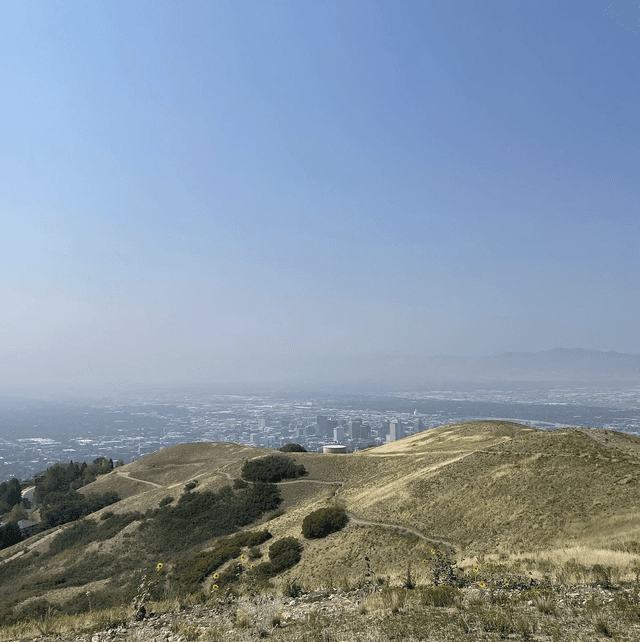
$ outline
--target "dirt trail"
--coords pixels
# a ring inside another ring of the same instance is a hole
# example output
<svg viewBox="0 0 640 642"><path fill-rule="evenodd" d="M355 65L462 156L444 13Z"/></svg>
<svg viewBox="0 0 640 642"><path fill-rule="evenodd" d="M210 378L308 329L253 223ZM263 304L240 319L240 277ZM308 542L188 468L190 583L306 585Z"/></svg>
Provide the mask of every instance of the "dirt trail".
<svg viewBox="0 0 640 642"><path fill-rule="evenodd" d="M371 526L376 526L390 530L403 531L413 534L424 540L432 543L444 545L456 550L457 553L461 550L460 546L447 541L428 537L422 532L415 528L393 523L387 523L365 520L359 518L352 513L347 512L351 524L355 524Z"/></svg>
<svg viewBox="0 0 640 642"><path fill-rule="evenodd" d="M138 478L132 477L130 473L126 472L114 471L116 475L124 477L133 481L148 484L158 488L164 488L164 486L156 483L144 480Z"/></svg>

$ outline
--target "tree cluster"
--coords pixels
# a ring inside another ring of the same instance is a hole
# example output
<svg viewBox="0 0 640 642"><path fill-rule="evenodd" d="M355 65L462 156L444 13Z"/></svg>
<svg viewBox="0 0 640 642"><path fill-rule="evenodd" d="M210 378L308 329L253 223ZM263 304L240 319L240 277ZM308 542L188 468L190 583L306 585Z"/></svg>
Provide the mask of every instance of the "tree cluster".
<svg viewBox="0 0 640 642"><path fill-rule="evenodd" d="M70 490L66 492L53 492L47 494L40 510L41 525L45 529L77 520L120 500L116 492L112 491L100 494L92 493L84 495L74 490Z"/></svg>
<svg viewBox="0 0 640 642"><path fill-rule="evenodd" d="M79 463L71 461L67 464L59 463L49 468L42 474L35 477L35 487L34 498L37 503L42 504L49 493L59 493L78 489L94 481L100 475L108 473L114 468L113 460L100 457L93 460L93 464L88 466L86 462Z"/></svg>
<svg viewBox="0 0 640 642"><path fill-rule="evenodd" d="M315 539L322 538L345 527L349 519L344 508L340 506L329 506L317 510L309 514L303 519L302 528L302 533L305 538L310 539Z"/></svg>
<svg viewBox="0 0 640 642"><path fill-rule="evenodd" d="M0 514L6 513L21 502L22 498L22 492L20 482L16 477L7 482L2 482L0 485Z"/></svg>
<svg viewBox="0 0 640 642"><path fill-rule="evenodd" d="M254 483L239 489L234 489L230 486L225 486L218 491L186 492L181 495L177 502L165 505L148 514L149 519L143 527L143 535L149 546L160 552L181 551L213 538L228 535L258 519L264 513L278 507L282 501L278 488L274 484Z"/></svg>
<svg viewBox="0 0 640 642"><path fill-rule="evenodd" d="M285 479L294 479L308 474L303 465L298 465L291 459L282 455L272 455L266 457L245 461L240 475L246 480L257 482L272 483L276 483Z"/></svg>
<svg viewBox="0 0 640 642"><path fill-rule="evenodd" d="M20 527L15 523L8 523L0 527L0 550L18 543L22 540L22 535Z"/></svg>

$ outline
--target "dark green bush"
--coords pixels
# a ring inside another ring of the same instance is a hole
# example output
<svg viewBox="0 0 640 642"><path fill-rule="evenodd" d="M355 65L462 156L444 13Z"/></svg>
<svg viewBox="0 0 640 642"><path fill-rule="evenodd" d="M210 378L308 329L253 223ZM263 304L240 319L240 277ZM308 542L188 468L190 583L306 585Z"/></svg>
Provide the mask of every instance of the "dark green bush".
<svg viewBox="0 0 640 642"><path fill-rule="evenodd" d="M267 529L260 531L249 531L242 533L240 533L230 538L232 542L240 546L252 548L258 546L272 538L271 534Z"/></svg>
<svg viewBox="0 0 640 642"><path fill-rule="evenodd" d="M275 509L282 501L277 486L270 484L255 484L235 492L229 485L222 488L217 492L209 491L184 493L176 503L156 510L143 531L143 544L155 554L165 554L184 550L220 536L226 536L255 521L265 512Z"/></svg>
<svg viewBox="0 0 640 642"><path fill-rule="evenodd" d="M277 541L272 544L269 549L269 555L270 561L262 563L255 567L254 571L256 575L263 577L270 577L279 573L292 567L300 561L303 547L299 540L293 537L288 537Z"/></svg>
<svg viewBox="0 0 640 642"><path fill-rule="evenodd" d="M285 479L294 479L308 474L303 465L298 465L288 457L280 455L272 455L266 457L247 461L244 463L241 474L244 479L250 481L268 483L276 483Z"/></svg>
<svg viewBox="0 0 640 642"><path fill-rule="evenodd" d="M178 574L178 580L184 588L192 592L198 589L201 582L227 562L240 556L242 547L258 546L272 537L267 529L260 531L251 531L240 533L218 542L214 550L199 553L195 555L188 555L182 558L176 566L183 569L182 573ZM227 576L221 573L227 582L231 582L231 575ZM221 580L215 583L222 585ZM232 575L235 579L235 569Z"/></svg>
<svg viewBox="0 0 640 642"><path fill-rule="evenodd" d="M41 521L46 528L52 527L74 521L120 500L119 496L113 490L102 494L92 493L84 495L74 490L64 492L52 492L47 495L40 510Z"/></svg>
<svg viewBox="0 0 640 642"><path fill-rule="evenodd" d="M298 444L294 443L289 443L280 448L279 450L283 452L307 452L307 450L302 446Z"/></svg>
<svg viewBox="0 0 640 642"><path fill-rule="evenodd" d="M218 586L223 588L240 580L242 576L243 568L241 563L235 563L230 565L221 573L219 575L218 579L215 581Z"/></svg>
<svg viewBox="0 0 640 642"><path fill-rule="evenodd" d="M95 533L97 526L95 521L90 519L78 521L59 532L51 541L49 545L49 554L54 555L81 542L85 542Z"/></svg>
<svg viewBox="0 0 640 642"><path fill-rule="evenodd" d="M349 519L344 508L339 506L330 506L314 511L305 517L302 524L302 533L305 538L310 539L315 539L324 537L345 527Z"/></svg>
<svg viewBox="0 0 640 642"><path fill-rule="evenodd" d="M233 482L233 488L237 490L245 488L248 486L248 483L240 478L236 478Z"/></svg>
<svg viewBox="0 0 640 642"><path fill-rule="evenodd" d="M174 497L168 496L161 500L159 504L159 508L162 508L170 504L174 501Z"/></svg>
<svg viewBox="0 0 640 642"><path fill-rule="evenodd" d="M240 556L241 550L240 546L234 544L230 544L226 542L212 551L204 552L198 555L190 562L185 560L181 564L186 566L185 571L179 576L178 580L185 589L192 592L197 589L202 581L211 574L228 561Z"/></svg>
<svg viewBox="0 0 640 642"><path fill-rule="evenodd" d="M20 527L15 523L8 523L0 527L0 550L21 542L23 538Z"/></svg>
<svg viewBox="0 0 640 642"><path fill-rule="evenodd" d="M269 548L269 556L272 561L292 551L298 554L301 554L303 548L301 543L295 537L288 537L275 541Z"/></svg>

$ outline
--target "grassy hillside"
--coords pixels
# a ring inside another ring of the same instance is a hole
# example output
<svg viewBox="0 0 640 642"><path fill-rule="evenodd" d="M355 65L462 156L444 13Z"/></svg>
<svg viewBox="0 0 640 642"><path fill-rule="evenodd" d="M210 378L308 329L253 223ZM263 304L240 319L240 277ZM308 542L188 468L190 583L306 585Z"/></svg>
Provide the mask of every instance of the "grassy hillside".
<svg viewBox="0 0 640 642"><path fill-rule="evenodd" d="M280 510L248 529L269 528L273 541L287 537L301 538L301 521L313 510L336 503L345 507L351 520L345 529L318 540L304 540L302 559L296 566L272 579L270 586L283 587L293 579L308 590L360 586L368 573L392 586L402 586L410 568L418 585L429 585L434 552L440 550L469 581L518 581L521 577L547 581L565 581L572 573L575 581L601 567L622 581L633 581L640 567L640 437L610 431L579 428L545 431L510 422L484 421L445 426L352 455L286 454L310 473L306 477L277 484L283 500ZM66 525L0 552L0 596L6 611L27 613L43 602L65 610L87 611L93 594L93 606L132 600L142 576L151 572L160 561L165 566L164 596L177 594L171 579L181 566L192 564L180 551L149 543L149 517L165 498L179 499L187 482L198 482L193 492L218 491L239 477L245 460L274 453L270 450L223 443L196 443L166 449L119 468L81 489L85 492L117 491L123 499L82 521L101 536L87 543L78 524ZM198 529L198 515L193 515L193 523L183 525L188 530ZM198 545L197 550L212 549L214 540ZM265 556L270 544L266 541L256 553ZM115 517L102 520L110 511Z"/></svg>

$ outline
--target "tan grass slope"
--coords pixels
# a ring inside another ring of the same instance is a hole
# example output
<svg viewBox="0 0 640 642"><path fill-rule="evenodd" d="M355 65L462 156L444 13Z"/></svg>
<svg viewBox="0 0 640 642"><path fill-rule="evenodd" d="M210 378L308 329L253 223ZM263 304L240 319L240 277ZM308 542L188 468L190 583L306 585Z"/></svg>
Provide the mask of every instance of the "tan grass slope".
<svg viewBox="0 0 640 642"><path fill-rule="evenodd" d="M480 550L546 548L569 545L601 546L626 540L640 540L640 437L603 429L572 428L548 431L503 421L477 421L441 427L351 455L289 454L308 469L310 475L294 485L280 484L289 508L297 505L303 512L326 496L326 486L331 482L341 485L337 495L349 512L366 521L398 524L417 529L427 536ZM273 450L225 443L195 443L166 448L120 468L81 490L88 492L118 491L125 499L112 508L118 512L152 509L166 495L178 496L186 482L197 479L200 488L217 488L238 477L244 460L271 454Z"/></svg>
<svg viewBox="0 0 640 642"><path fill-rule="evenodd" d="M640 437L603 429L574 428L546 431L505 421L478 421L444 426L351 455L292 454L295 459L309 470L309 476L299 482L280 484L288 509L296 508L300 517L327 500L328 482L336 482L337 496L351 514L366 522L396 524L415 529L428 537L478 551L527 551L572 546L604 547L640 539ZM138 460L101 479L85 490L121 489L129 498L118 505L118 510L146 509L168 494L178 494L186 481L198 479L203 487L220 487L239 475L244 460L274 452L266 449L219 443L195 443L168 448ZM287 534L300 536L300 524L294 523Z"/></svg>
<svg viewBox="0 0 640 642"><path fill-rule="evenodd" d="M420 559L421 551L439 541L451 544L456 551L464 547L466 559L478 554L539 555L546 551L624 550L631 542L640 542L640 438L614 431L579 428L545 431L510 422L480 421L444 426L375 448L349 455L288 454L310 471L306 478L280 484L285 514L267 523L274 537L291 536L301 538L301 521L311 511L330 502L342 502L351 516L349 527L322 540L306 542L302 562L294 569L297 576L311 583L326 583L329 577L362 575L365 554L379 572L398 577L406 568L407 559ZM273 450L223 443L192 443L168 448L117 469L84 488L83 492L115 490L125 499L106 509L117 513L154 508L168 495L178 498L186 482L197 480L200 488L217 489L238 477L245 459L273 454ZM23 550L25 557L47 548L47 536L43 534L0 553L0 561ZM136 542L121 535L102 545L115 557ZM63 556L49 567L60 574L66 563ZM47 569L38 568L39 582Z"/></svg>

